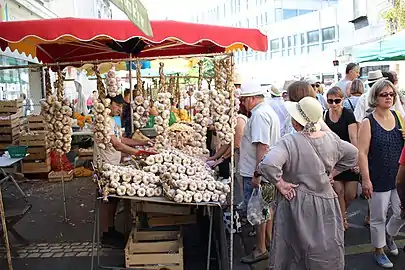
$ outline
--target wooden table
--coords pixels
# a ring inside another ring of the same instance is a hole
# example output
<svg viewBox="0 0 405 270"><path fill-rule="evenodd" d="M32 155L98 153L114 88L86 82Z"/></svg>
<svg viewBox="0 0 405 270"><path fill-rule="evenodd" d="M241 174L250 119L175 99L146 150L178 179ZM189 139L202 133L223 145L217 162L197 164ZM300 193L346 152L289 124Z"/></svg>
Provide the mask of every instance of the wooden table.
<svg viewBox="0 0 405 270"><path fill-rule="evenodd" d="M111 195L107 198L115 198L125 200L124 204L125 212L130 213L130 202L132 201L147 202L164 204L197 206L206 207L208 213L209 223L209 236L208 241L207 260L206 269L209 270L210 268L211 248L213 235L214 213L214 209L220 209L222 214L221 204L213 202L189 203L177 203L173 201L169 200L164 197L149 197L127 196L123 196ZM105 266L100 265L100 234L99 230L100 216L100 205L103 199L102 197L97 197L95 202L94 219L93 233L92 244L92 258L91 269L110 269L123 270L129 268L121 268ZM223 263L221 262L220 270L229 270L228 265L226 258ZM227 248L222 248L219 252L221 256L228 256ZM226 238L224 233L220 233L221 241L226 242ZM218 213L214 216L220 216L220 224L224 225L223 224L222 215L218 215ZM95 258L94 254L96 253L97 263L97 268L95 268ZM223 226L220 230L224 230ZM135 269L134 267L129 269Z"/></svg>

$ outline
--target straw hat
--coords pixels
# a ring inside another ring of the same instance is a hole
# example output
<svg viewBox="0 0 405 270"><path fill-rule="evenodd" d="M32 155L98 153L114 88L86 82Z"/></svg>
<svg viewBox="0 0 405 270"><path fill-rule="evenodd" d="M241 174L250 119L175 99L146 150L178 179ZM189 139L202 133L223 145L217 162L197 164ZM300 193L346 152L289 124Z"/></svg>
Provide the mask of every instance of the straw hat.
<svg viewBox="0 0 405 270"><path fill-rule="evenodd" d="M304 131L309 132L313 132L321 130L321 126L319 122L323 116L323 112L321 104L313 97L305 97L298 102L294 102L286 101L285 105L288 112L292 118L304 127Z"/></svg>
<svg viewBox="0 0 405 270"><path fill-rule="evenodd" d="M248 97L260 95L264 95L266 91L264 90L263 89L260 84L253 80L249 80L241 84L240 91L240 96L243 97Z"/></svg>
<svg viewBox="0 0 405 270"><path fill-rule="evenodd" d="M276 97L281 97L282 93L283 92L279 90L279 88L273 85L271 85L269 90L270 94Z"/></svg>
<svg viewBox="0 0 405 270"><path fill-rule="evenodd" d="M243 84L242 83L242 77L239 73L235 73L234 80L234 84L239 85Z"/></svg>

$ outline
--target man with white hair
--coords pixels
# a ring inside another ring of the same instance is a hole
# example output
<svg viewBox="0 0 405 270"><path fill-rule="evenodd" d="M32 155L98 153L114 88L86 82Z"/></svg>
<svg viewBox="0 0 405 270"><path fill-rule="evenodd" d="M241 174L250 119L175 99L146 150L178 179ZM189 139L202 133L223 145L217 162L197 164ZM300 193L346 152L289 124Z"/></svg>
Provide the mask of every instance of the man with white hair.
<svg viewBox="0 0 405 270"><path fill-rule="evenodd" d="M240 159L239 166L240 174L243 178L244 205L247 206L253 190L253 186L260 185L261 178L254 175L257 166L261 161L270 149L277 142L280 137L280 122L276 113L265 101L264 92L259 84L252 80L250 81L242 82L240 93L240 98L241 104L245 107L247 111L251 112L251 116L245 127L244 134L241 141L240 152ZM271 209L267 208L268 215L265 222L256 226L257 235L256 248L252 253L242 259L243 263L251 264L268 258L268 252L266 246L270 239L272 221L271 220ZM265 189L269 191L270 195L274 200L274 186L266 183L262 188L263 194ZM258 209L258 211L265 211L265 209Z"/></svg>

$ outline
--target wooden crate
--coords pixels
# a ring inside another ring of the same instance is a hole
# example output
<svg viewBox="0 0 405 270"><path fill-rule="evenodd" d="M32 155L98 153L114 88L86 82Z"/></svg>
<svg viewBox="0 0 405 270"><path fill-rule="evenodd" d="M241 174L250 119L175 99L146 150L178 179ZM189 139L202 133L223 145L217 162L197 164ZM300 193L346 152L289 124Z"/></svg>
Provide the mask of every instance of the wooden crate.
<svg viewBox="0 0 405 270"><path fill-rule="evenodd" d="M147 217L149 227L175 226L190 224L195 224L197 220L196 216L195 214L187 215L171 215L155 213L150 213L152 214L148 214L148 219Z"/></svg>
<svg viewBox="0 0 405 270"><path fill-rule="evenodd" d="M126 268L158 269L166 268L172 270L183 270L183 240L180 231L137 231L137 229L133 229L130 235L125 248L125 260Z"/></svg>
<svg viewBox="0 0 405 270"><path fill-rule="evenodd" d="M45 138L46 132L44 131L36 131L34 132L26 133L20 136L20 145L29 146L46 146L46 143Z"/></svg>
<svg viewBox="0 0 405 270"><path fill-rule="evenodd" d="M72 181L74 175L73 170L69 171L63 171L57 172L51 171L48 175L49 182L61 182L62 180L62 176L63 174L63 178L64 182Z"/></svg>
<svg viewBox="0 0 405 270"><path fill-rule="evenodd" d="M23 100L19 99L15 99L17 100L9 101L1 100L0 103L0 113L17 113L17 112L22 110L23 104Z"/></svg>
<svg viewBox="0 0 405 270"><path fill-rule="evenodd" d="M51 169L51 161L49 156L47 159L43 160L27 161L23 162L22 167L22 173L49 173Z"/></svg>
<svg viewBox="0 0 405 270"><path fill-rule="evenodd" d="M138 211L146 213L162 213L164 214L186 216L191 214L191 206L187 205L173 205L156 203L145 202L141 203L138 209Z"/></svg>
<svg viewBox="0 0 405 270"><path fill-rule="evenodd" d="M28 153L31 154L24 159L25 160L44 160L49 156L50 150L43 146L38 146L40 147L29 147L28 149Z"/></svg>
<svg viewBox="0 0 405 270"><path fill-rule="evenodd" d="M1 115L0 118L0 126L3 127L12 127L10 128L18 127L20 124L20 116L22 116L18 113L14 113L16 114L6 115Z"/></svg>
<svg viewBox="0 0 405 270"><path fill-rule="evenodd" d="M27 117L27 121L28 129L31 130L44 130L45 128L45 122L43 116L39 115L32 115Z"/></svg>

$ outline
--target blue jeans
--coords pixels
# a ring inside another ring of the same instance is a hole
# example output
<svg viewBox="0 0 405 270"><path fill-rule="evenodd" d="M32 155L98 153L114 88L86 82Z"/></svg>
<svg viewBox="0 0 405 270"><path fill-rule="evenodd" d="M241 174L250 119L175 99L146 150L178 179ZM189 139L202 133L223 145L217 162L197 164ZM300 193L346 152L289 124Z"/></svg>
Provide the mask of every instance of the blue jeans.
<svg viewBox="0 0 405 270"><path fill-rule="evenodd" d="M251 184L253 178L251 177L243 177L243 195L245 207L247 207L247 205L251 196L253 189L253 188Z"/></svg>

